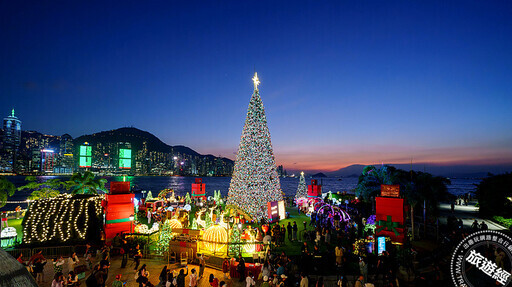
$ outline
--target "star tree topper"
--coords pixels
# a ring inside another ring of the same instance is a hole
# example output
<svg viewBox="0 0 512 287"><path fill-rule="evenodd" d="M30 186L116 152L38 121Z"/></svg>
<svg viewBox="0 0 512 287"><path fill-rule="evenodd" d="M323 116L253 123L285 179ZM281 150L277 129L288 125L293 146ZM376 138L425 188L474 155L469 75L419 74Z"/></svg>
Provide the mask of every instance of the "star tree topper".
<svg viewBox="0 0 512 287"><path fill-rule="evenodd" d="M257 75L257 72L255 72L255 74L253 78L252 78L254 85L254 90L258 90L258 86L260 83L259 79Z"/></svg>

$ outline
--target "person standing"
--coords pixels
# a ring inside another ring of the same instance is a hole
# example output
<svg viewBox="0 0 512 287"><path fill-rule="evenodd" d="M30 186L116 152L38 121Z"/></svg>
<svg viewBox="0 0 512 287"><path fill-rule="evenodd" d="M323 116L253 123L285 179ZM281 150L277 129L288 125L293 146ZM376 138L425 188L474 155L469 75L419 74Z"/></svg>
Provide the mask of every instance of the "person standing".
<svg viewBox="0 0 512 287"><path fill-rule="evenodd" d="M53 265L54 271L55 274L64 272L63 271L63 266L65 262L62 256L61 255L58 259L53 261Z"/></svg>
<svg viewBox="0 0 512 287"><path fill-rule="evenodd" d="M207 257L203 254L201 254L199 258L199 278L200 280L203 276L205 268L205 264L206 264L205 260L210 258Z"/></svg>
<svg viewBox="0 0 512 287"><path fill-rule="evenodd" d="M228 258L226 257L223 262L222 269L223 274L224 272L224 278L228 278L230 277L226 274L229 274L230 270L230 263Z"/></svg>
<svg viewBox="0 0 512 287"><path fill-rule="evenodd" d="M475 219L471 226L471 227L473 231L477 231L480 227L478 221Z"/></svg>
<svg viewBox="0 0 512 287"><path fill-rule="evenodd" d="M188 266L186 266L186 268L187 272L185 274L183 269L181 269L177 277L177 287L185 287L185 279L188 274Z"/></svg>
<svg viewBox="0 0 512 287"><path fill-rule="evenodd" d="M44 281L44 267L46 263L40 258L42 257L37 257L33 262L33 271L36 275L36 282L41 283Z"/></svg>
<svg viewBox="0 0 512 287"><path fill-rule="evenodd" d="M8 224L8 217L6 211L4 211L3 210L1 219L2 231L5 228L9 227Z"/></svg>
<svg viewBox="0 0 512 287"><path fill-rule="evenodd" d="M133 257L136 264L134 270L138 270L137 269L140 263L141 257L142 259L142 254L140 249L140 245L138 244L137 244L134 251L134 257Z"/></svg>
<svg viewBox="0 0 512 287"><path fill-rule="evenodd" d="M362 257L360 257L359 265L360 273L364 278L367 278L368 268L366 263Z"/></svg>
<svg viewBox="0 0 512 287"><path fill-rule="evenodd" d="M285 228L284 223L281 229L281 242L284 246L285 243L286 233L286 226Z"/></svg>
<svg viewBox="0 0 512 287"><path fill-rule="evenodd" d="M341 246L339 244L335 249L335 253L336 263L337 267L341 267L343 258L343 250Z"/></svg>
<svg viewBox="0 0 512 287"><path fill-rule="evenodd" d="M93 255L93 249L92 251L91 246L90 244L86 244L86 250L84 255L85 259L85 261L87 264L89 270L92 270L94 265L93 258L92 253Z"/></svg>
<svg viewBox="0 0 512 287"><path fill-rule="evenodd" d="M189 277L190 281L189 279L189 287L196 287L197 285L198 276L197 275L195 270L194 267L191 271L191 275Z"/></svg>
<svg viewBox="0 0 512 287"><path fill-rule="evenodd" d="M292 227L291 222L288 222L287 227L288 237L288 239L291 243L292 239Z"/></svg>
<svg viewBox="0 0 512 287"><path fill-rule="evenodd" d="M166 282L167 282L168 272L167 265L165 265L162 270L159 276L159 282L158 286L165 286Z"/></svg>
<svg viewBox="0 0 512 287"><path fill-rule="evenodd" d="M293 241L297 241L297 237L298 227L296 222L294 220L292 228L293 236L292 235Z"/></svg>
<svg viewBox="0 0 512 287"><path fill-rule="evenodd" d="M239 282L243 282L245 278L245 262L242 256L240 254L239 259L239 263L237 267L237 271L240 277L239 280Z"/></svg>
<svg viewBox="0 0 512 287"><path fill-rule="evenodd" d="M140 287L148 281L149 273L146 268L146 264L143 264L139 270L137 271L137 275L136 282L139 283L139 287Z"/></svg>
<svg viewBox="0 0 512 287"><path fill-rule="evenodd" d="M78 266L79 262L80 262L76 253L77 252L73 252L73 254L68 259L68 267L69 271L73 271L76 266Z"/></svg>

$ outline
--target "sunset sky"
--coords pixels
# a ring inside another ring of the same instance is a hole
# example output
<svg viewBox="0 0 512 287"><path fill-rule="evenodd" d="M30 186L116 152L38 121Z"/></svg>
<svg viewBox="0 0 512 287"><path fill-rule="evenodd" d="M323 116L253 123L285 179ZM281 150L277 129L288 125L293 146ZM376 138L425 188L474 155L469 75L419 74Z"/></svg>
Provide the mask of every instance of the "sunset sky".
<svg viewBox="0 0 512 287"><path fill-rule="evenodd" d="M101 1L57 1L47 2L3 1L0 5L0 116L7 116L13 106L23 123L23 129L58 135L68 133L75 137L85 134L127 126L133 126L152 133L170 145L185 145L201 153L219 155L234 159L253 87L251 79L256 69L261 82L260 93L265 107L277 163L294 170L335 170L351 164L424 162L442 164L510 164L512 158L512 1L167 1L118 1L112 4Z"/></svg>

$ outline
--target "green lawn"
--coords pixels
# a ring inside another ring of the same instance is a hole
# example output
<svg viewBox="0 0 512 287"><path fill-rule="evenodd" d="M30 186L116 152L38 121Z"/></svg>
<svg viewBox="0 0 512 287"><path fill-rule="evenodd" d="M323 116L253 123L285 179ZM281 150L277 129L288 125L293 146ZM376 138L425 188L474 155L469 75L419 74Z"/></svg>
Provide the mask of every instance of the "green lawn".
<svg viewBox="0 0 512 287"><path fill-rule="evenodd" d="M23 236L23 229L21 224L22 222L22 218L18 219L12 219L8 220L8 224L10 227L14 227L16 229L18 236L18 240L21 240Z"/></svg>
<svg viewBox="0 0 512 287"><path fill-rule="evenodd" d="M279 224L286 227L290 221L293 226L293 221L297 222L298 230L298 236L300 239L300 235L304 229L303 221L306 221L309 230L312 230L312 227L309 228L310 218L303 213L299 214L296 207L290 207L285 210L290 214L289 218L279 221ZM288 239L288 232L286 232L285 245L275 248L274 250L279 252L284 251L288 255L300 255L301 251L301 246L304 244L300 242L290 242Z"/></svg>

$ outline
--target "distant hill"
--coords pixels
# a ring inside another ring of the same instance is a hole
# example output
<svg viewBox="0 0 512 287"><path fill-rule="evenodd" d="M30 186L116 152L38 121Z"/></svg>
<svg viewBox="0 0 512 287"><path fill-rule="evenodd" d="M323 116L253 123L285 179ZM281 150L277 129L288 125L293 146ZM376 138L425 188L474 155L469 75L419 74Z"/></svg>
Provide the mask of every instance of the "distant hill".
<svg viewBox="0 0 512 287"><path fill-rule="evenodd" d="M314 174L310 177L315 178L323 178L328 177L323 173L317 173L315 174Z"/></svg>
<svg viewBox="0 0 512 287"><path fill-rule="evenodd" d="M512 164L496 165L446 165L446 166L431 164L413 163L412 169L416 171L424 171L437 176L441 176L457 178L479 178L487 176L489 173L498 174L512 171ZM355 164L340 169L336 171L326 172L326 175L330 177L348 177L359 176L366 165ZM404 170L411 170L411 165L409 164L386 164Z"/></svg>
<svg viewBox="0 0 512 287"><path fill-rule="evenodd" d="M163 142L157 137L146 131L131 127L126 127L113 130L99 132L89 135L84 135L74 139L74 144L79 145L88 142L92 145L100 143L107 145L111 143L126 142L130 142L133 150L141 150L143 147L143 143L146 142L148 151L162 152L167 153L179 153L194 156L204 156L210 158L216 158L212 155L202 155L190 148L182 145L171 146ZM220 158L224 161L232 163L234 162L232 160L225 158Z"/></svg>

